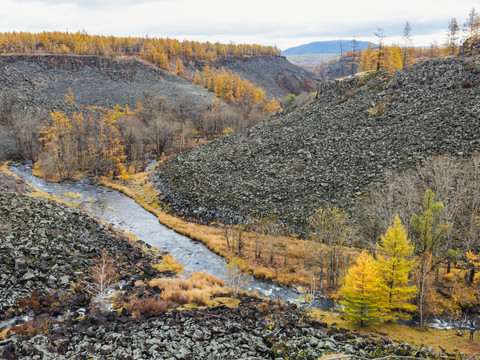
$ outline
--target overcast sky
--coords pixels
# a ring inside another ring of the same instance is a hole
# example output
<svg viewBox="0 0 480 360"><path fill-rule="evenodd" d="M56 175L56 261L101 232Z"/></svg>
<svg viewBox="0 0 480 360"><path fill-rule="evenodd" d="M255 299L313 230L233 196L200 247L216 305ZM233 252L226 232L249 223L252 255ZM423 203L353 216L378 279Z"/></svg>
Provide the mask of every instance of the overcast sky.
<svg viewBox="0 0 480 360"><path fill-rule="evenodd" d="M379 0L315 0L300 1L290 0L84 0L0 0L0 31L26 31L35 32L55 30L73 32L84 30L91 34L130 36L171 37L171 38L214 42L257 43L264 45L276 45L281 49L321 40L350 39L355 35L357 39L375 41L373 33L379 26L384 29L387 43L399 41L405 22L409 21L413 29L413 40L416 45L429 45L434 39L440 43L444 41L449 20L454 16L462 25L473 6L480 13L480 0L405 0L401 1Z"/></svg>

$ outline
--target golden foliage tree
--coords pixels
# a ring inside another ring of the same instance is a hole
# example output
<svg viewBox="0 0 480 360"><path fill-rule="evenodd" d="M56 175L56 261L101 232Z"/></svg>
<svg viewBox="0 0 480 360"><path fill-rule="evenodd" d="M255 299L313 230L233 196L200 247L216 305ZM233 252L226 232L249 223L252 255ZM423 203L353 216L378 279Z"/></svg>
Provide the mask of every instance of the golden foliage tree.
<svg viewBox="0 0 480 360"><path fill-rule="evenodd" d="M364 250L357 259L356 263L349 269L343 285L341 289L342 294L345 300L340 302L345 308L345 313L348 319L354 322L359 322L361 327L379 321L380 315L379 309L380 305L378 294L379 279L375 263L372 257Z"/></svg>
<svg viewBox="0 0 480 360"><path fill-rule="evenodd" d="M410 242L397 214L395 218L393 227L389 227L385 235L382 235L380 244L377 243L377 266L380 278L379 287L379 296L381 300L382 316L389 320L395 321L399 318L408 319L409 315L402 312L403 310L408 311L414 311L416 307L408 302L416 295L416 287L410 285L409 275L415 263L412 259L414 248Z"/></svg>
<svg viewBox="0 0 480 360"><path fill-rule="evenodd" d="M43 151L47 158L44 161L44 163L53 162L54 171L58 174L59 180L63 180L71 178L75 169L74 152L74 148L72 140L72 122L65 113L58 111L50 114L51 118L50 121L46 121L39 133L41 136L39 140L43 143Z"/></svg>
<svg viewBox="0 0 480 360"><path fill-rule="evenodd" d="M5 54L14 53L36 54L42 53L113 56L120 55L139 55L151 61L158 54L164 54L169 59L175 56L182 56L189 58L212 61L219 57L262 55L280 55L280 50L275 47L252 44L240 44L202 43L194 41L181 41L169 38L131 37L121 37L94 35L90 35L84 32L73 33L56 31L50 32L45 31L40 33L18 32L10 32L0 33L0 52Z"/></svg>
<svg viewBox="0 0 480 360"><path fill-rule="evenodd" d="M184 71L184 66L180 58L178 58L176 64L176 74L180 76L181 75L183 75Z"/></svg>

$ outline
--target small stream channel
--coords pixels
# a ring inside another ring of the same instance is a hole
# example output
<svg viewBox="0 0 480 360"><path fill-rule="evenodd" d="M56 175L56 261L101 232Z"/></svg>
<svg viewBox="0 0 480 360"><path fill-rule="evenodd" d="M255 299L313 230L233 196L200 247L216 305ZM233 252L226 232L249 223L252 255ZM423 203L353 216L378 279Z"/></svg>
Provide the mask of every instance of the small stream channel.
<svg viewBox="0 0 480 360"><path fill-rule="evenodd" d="M87 179L77 181L58 183L52 183L31 174L31 165L19 165L15 164L10 166L11 171L44 192L66 200L80 204L83 209L97 218L122 230L136 235L140 239L151 245L155 246L168 252L183 265L186 272L206 272L223 279L226 268L226 261L220 256L211 251L203 244L181 235L161 224L155 216L144 209L132 199L120 192L94 184ZM287 302L297 302L299 296L298 292L289 287L279 285L273 282L264 281L251 277L249 286L245 290L256 291L262 296L273 298L279 298ZM336 304L331 300L322 298L316 298L312 306L325 310L332 310ZM84 195L78 199L72 199L63 193L72 192Z"/></svg>

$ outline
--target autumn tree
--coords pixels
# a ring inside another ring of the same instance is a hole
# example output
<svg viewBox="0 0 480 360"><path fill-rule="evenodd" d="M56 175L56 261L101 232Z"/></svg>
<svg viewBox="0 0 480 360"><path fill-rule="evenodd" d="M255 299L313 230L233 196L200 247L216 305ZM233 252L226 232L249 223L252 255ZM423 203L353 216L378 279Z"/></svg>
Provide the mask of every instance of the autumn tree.
<svg viewBox="0 0 480 360"><path fill-rule="evenodd" d="M50 114L51 118L50 121L46 121L39 133L41 136L39 140L43 143L43 151L46 157L42 160L45 167L51 161L56 173L60 180L70 179L72 176L75 169L75 161L74 152L75 148L72 143L71 128L72 130L72 122L65 113L58 111Z"/></svg>
<svg viewBox="0 0 480 360"><path fill-rule="evenodd" d="M340 302L345 308L345 313L348 319L355 322L359 322L361 327L379 321L380 315L379 309L380 305L379 292L378 293L379 279L375 263L372 257L364 250L357 259L355 264L347 272L344 283L341 289L341 292L345 300Z"/></svg>
<svg viewBox="0 0 480 360"><path fill-rule="evenodd" d="M414 231L416 242L416 249L417 253L422 254L426 252L435 253L441 240L444 238L451 229L453 223L443 221L442 216L444 209L444 205L441 201L436 202L434 201L435 195L429 188L425 194L424 211L420 214L414 214L411 219L411 226Z"/></svg>
<svg viewBox="0 0 480 360"><path fill-rule="evenodd" d="M65 102L72 103L74 103L74 95L70 87L68 93L64 95L66 99L65 98Z"/></svg>
<svg viewBox="0 0 480 360"><path fill-rule="evenodd" d="M397 214L395 218L393 227L389 227L385 235L381 235L381 242L377 244L377 260L376 262L380 278L379 287L379 296L381 300L382 316L387 320L395 321L399 318L407 319L409 316L402 311L414 311L416 307L408 302L416 293L416 287L410 285L410 274L415 262L412 259L414 247L410 242Z"/></svg>
<svg viewBox="0 0 480 360"><path fill-rule="evenodd" d="M420 315L420 319L423 327L426 318L425 313L428 296L427 292L431 286L429 285L432 272L438 265L433 255L436 253L440 241L450 230L453 224L443 221L441 217L444 207L443 203L434 201L435 195L429 188L425 195L424 211L420 214L414 214L411 219L411 226L416 236L416 250L419 255L418 265L418 269L416 273L416 279L418 291L417 298L417 302Z"/></svg>
<svg viewBox="0 0 480 360"><path fill-rule="evenodd" d="M176 65L176 74L180 76L181 75L183 75L184 71L184 66L180 58L180 56L177 60Z"/></svg>
<svg viewBox="0 0 480 360"><path fill-rule="evenodd" d="M392 75L399 69L403 66L400 54L399 49L396 45L393 45L385 48L384 62L384 68L387 73L391 75Z"/></svg>
<svg viewBox="0 0 480 360"><path fill-rule="evenodd" d="M368 43L366 48L362 53L359 68L360 66L360 71L364 71L375 70L375 59L374 61L375 52L373 48L370 43Z"/></svg>
<svg viewBox="0 0 480 360"><path fill-rule="evenodd" d="M194 76L194 84L198 85L202 85L202 82L199 71L197 69Z"/></svg>

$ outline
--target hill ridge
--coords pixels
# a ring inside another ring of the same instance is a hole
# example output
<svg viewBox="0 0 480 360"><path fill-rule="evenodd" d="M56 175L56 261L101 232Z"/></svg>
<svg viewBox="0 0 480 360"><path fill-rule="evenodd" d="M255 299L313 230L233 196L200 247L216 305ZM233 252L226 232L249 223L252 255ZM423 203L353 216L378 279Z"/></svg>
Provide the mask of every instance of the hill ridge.
<svg viewBox="0 0 480 360"><path fill-rule="evenodd" d="M356 198L368 186L381 181L385 171L399 171L409 168L431 156L444 153L466 156L480 149L480 121L478 117L480 89L480 69L475 58L449 58L432 59L398 72L394 78L384 80L376 73L367 73L340 81L333 81L319 85L317 97L298 107L271 116L255 127L233 134L169 160L158 171L156 179L165 199L178 214L200 217L207 221L218 220L223 209L229 209L232 220L251 213L266 215L271 212L277 213L281 219L300 231L305 230L307 220L316 207L335 204L347 209L355 206Z"/></svg>

